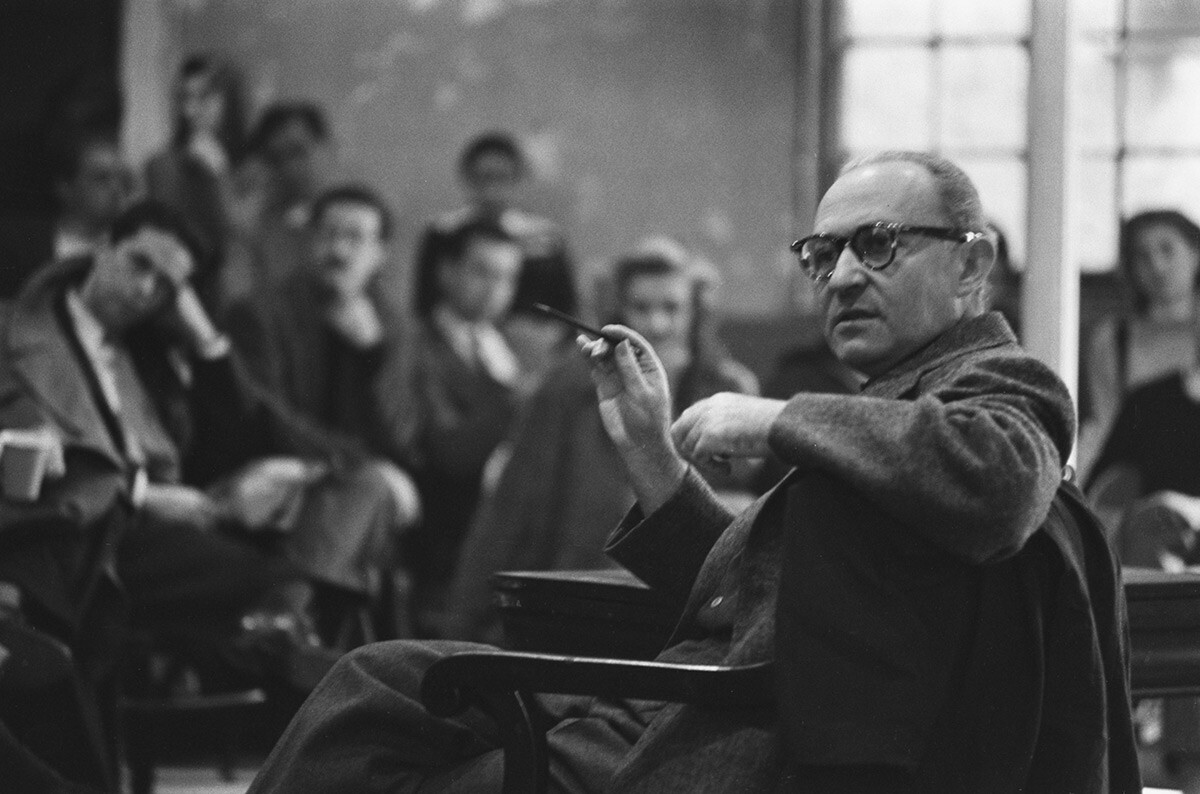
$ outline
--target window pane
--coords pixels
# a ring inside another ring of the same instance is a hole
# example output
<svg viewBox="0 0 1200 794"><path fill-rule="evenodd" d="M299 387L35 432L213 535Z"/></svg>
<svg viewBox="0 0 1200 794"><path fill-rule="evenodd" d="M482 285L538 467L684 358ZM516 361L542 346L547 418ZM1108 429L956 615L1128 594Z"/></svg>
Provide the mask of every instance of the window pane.
<svg viewBox="0 0 1200 794"><path fill-rule="evenodd" d="M850 36L902 36L929 37L933 32L932 0L844 0L846 31Z"/></svg>
<svg viewBox="0 0 1200 794"><path fill-rule="evenodd" d="M1197 31L1200 27L1200 0L1129 0L1129 25L1132 32L1151 30Z"/></svg>
<svg viewBox="0 0 1200 794"><path fill-rule="evenodd" d="M1074 213L1072 235L1081 272L1096 272L1110 270L1115 261L1117 245L1117 211L1115 205L1115 165L1110 158L1085 158L1078 166L1076 187L1071 206Z"/></svg>
<svg viewBox="0 0 1200 794"><path fill-rule="evenodd" d="M939 0L937 14L940 31L945 34L954 35L988 34L992 35L1003 34L1022 37L1028 34L1030 26L1030 0L1006 0L1000 3L993 0Z"/></svg>
<svg viewBox="0 0 1200 794"><path fill-rule="evenodd" d="M1086 33L1113 33L1120 27L1120 0L1086 0L1086 2L1077 2L1072 5L1072 10L1075 15L1078 29Z"/></svg>
<svg viewBox="0 0 1200 794"><path fill-rule="evenodd" d="M1200 193L1195 186L1200 185L1200 156L1182 157L1131 157L1126 161L1124 198L1121 209L1125 215L1148 209L1161 208L1179 209L1193 219L1200 219Z"/></svg>
<svg viewBox="0 0 1200 794"><path fill-rule="evenodd" d="M1076 48L1072 65L1072 99L1074 103L1072 117L1078 144L1085 153L1114 152L1117 147L1115 105L1115 65L1112 43L1094 41L1080 41Z"/></svg>
<svg viewBox="0 0 1200 794"><path fill-rule="evenodd" d="M1026 259L1026 168L1023 160L1016 158L969 158L956 156L953 152L947 152L948 156L963 168L975 183L980 193L985 215L999 224L1004 232L1009 246L1010 257L1016 267L1022 268Z"/></svg>
<svg viewBox="0 0 1200 794"><path fill-rule="evenodd" d="M927 49L919 47L859 47L847 51L844 58L841 139L843 146L849 149L910 148L928 149L932 144L930 133L931 57Z"/></svg>
<svg viewBox="0 0 1200 794"><path fill-rule="evenodd" d="M1132 146L1200 146L1200 63L1200 37L1146 43L1130 47L1127 117L1128 143Z"/></svg>
<svg viewBox="0 0 1200 794"><path fill-rule="evenodd" d="M1026 133L1028 71L1028 58L1025 48L1016 46L997 46L951 47L944 48L941 70L942 85L938 105L941 129L941 146L949 148L994 147L1020 150L1024 148Z"/></svg>

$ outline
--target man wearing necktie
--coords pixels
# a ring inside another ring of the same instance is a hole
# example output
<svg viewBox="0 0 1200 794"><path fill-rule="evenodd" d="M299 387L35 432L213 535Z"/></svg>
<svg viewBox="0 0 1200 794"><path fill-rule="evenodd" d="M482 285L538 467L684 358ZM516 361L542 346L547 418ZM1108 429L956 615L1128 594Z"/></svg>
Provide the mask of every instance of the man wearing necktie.
<svg viewBox="0 0 1200 794"><path fill-rule="evenodd" d="M463 227L448 241L446 254L436 269L437 297L417 323L415 381L420 429L417 438L417 480L425 510L425 523L411 539L410 553L416 582L416 611L419 630L428 635L438 634L439 612L457 552L477 503L485 463L508 431L514 414L522 373L516 357L498 326L510 309L521 268L522 248L498 225L481 222Z"/></svg>

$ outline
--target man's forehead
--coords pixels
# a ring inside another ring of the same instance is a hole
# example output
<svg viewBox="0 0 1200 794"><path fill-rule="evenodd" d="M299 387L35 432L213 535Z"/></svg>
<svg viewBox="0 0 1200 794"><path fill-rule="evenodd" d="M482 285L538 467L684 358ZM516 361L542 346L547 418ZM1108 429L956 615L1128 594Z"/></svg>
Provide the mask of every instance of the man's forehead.
<svg viewBox="0 0 1200 794"><path fill-rule="evenodd" d="M862 224L879 221L934 225L945 223L944 215L934 177L918 163L894 162L873 163L856 168L839 177L824 196L817 211L815 226L817 231L846 232Z"/></svg>

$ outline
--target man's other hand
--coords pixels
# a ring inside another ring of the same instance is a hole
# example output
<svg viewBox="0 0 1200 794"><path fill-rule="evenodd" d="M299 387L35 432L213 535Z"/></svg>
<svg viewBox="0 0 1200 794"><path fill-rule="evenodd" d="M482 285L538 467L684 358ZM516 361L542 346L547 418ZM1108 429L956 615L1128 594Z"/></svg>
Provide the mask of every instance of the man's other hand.
<svg viewBox="0 0 1200 794"><path fill-rule="evenodd" d="M670 437L671 403L668 381L662 365L649 343L640 335L625 326L609 325L603 329L608 338L593 340L581 335L577 341L589 364L599 403L599 408L605 428L625 463L633 488L644 511L650 513L663 504L676 490L686 474L687 464L676 451Z"/></svg>
<svg viewBox="0 0 1200 794"><path fill-rule="evenodd" d="M688 407L671 428L671 436L679 453L689 461L698 465L710 465L715 461L726 461L732 458L762 458L769 453L768 439L770 428L785 406L785 401L731 393L720 393Z"/></svg>

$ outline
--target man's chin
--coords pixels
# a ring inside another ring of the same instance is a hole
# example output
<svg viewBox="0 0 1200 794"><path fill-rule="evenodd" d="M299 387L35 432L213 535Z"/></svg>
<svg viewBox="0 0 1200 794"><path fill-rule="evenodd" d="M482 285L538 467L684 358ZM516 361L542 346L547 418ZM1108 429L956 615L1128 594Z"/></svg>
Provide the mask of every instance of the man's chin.
<svg viewBox="0 0 1200 794"><path fill-rule="evenodd" d="M880 351L870 340L859 336L847 337L839 336L836 332L829 337L829 346L835 357L844 364L857 371L869 375L873 373L880 358Z"/></svg>

